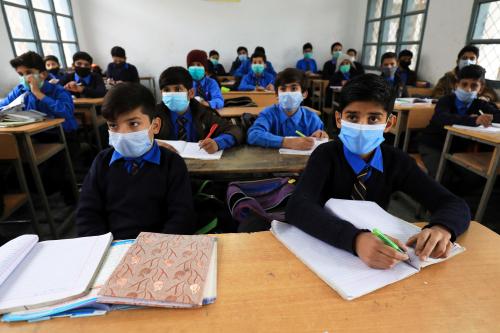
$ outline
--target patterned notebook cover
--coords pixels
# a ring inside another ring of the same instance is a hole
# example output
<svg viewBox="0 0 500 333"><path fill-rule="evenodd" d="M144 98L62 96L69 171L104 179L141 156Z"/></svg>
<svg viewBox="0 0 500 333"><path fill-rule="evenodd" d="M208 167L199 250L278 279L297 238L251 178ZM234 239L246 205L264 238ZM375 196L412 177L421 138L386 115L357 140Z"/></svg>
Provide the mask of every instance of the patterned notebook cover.
<svg viewBox="0 0 500 333"><path fill-rule="evenodd" d="M142 232L128 251L98 294L104 298L106 303L163 306L179 306L184 307L201 306L210 263L216 238L202 235L176 235Z"/></svg>

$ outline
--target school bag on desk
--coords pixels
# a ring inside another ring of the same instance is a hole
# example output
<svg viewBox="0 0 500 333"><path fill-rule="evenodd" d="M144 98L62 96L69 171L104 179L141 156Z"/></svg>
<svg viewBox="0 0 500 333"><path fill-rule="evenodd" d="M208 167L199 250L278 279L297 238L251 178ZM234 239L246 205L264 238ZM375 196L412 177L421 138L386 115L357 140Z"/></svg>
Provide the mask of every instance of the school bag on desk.
<svg viewBox="0 0 500 333"><path fill-rule="evenodd" d="M295 180L287 177L252 181L231 182L228 187L227 196L227 202L232 216L238 223L238 232L252 232L269 230L273 220L285 221L285 210L288 199L294 191L294 184Z"/></svg>

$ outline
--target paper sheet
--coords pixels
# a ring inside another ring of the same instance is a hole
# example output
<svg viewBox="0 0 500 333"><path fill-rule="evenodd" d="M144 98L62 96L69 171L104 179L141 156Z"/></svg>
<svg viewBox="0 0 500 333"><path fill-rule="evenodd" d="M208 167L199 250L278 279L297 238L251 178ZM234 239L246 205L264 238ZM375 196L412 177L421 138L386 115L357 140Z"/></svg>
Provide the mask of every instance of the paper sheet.
<svg viewBox="0 0 500 333"><path fill-rule="evenodd" d="M224 150L220 150L215 153L211 154L207 153L204 149L200 149L198 142L189 142L177 140L156 140L159 142L164 142L172 146L177 150L181 157L186 158L206 160L217 160L221 159Z"/></svg>
<svg viewBox="0 0 500 333"><path fill-rule="evenodd" d="M311 155L314 150L320 145L329 141L328 137L323 139L316 139L314 145L311 149L307 150L299 150L283 148L280 148L279 151L280 154L301 155Z"/></svg>
<svg viewBox="0 0 500 333"><path fill-rule="evenodd" d="M490 133L494 134L496 133L500 133L500 124L492 124L494 125L488 127L480 126L474 127L470 126L458 125L453 125L452 127L460 129L463 129L478 132L486 133Z"/></svg>

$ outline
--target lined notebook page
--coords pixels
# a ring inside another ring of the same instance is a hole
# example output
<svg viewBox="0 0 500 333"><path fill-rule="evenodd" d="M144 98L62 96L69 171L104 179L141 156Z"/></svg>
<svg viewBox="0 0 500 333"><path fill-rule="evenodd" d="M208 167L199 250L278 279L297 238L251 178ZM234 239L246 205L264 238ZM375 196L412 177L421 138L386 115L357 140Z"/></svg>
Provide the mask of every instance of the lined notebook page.
<svg viewBox="0 0 500 333"><path fill-rule="evenodd" d="M177 140L156 140L159 142L163 142L168 144L174 147L178 152L181 157L185 158L207 160L217 160L221 159L224 150L220 150L215 153L211 154L207 153L204 149L200 149L198 142L189 142Z"/></svg>
<svg viewBox="0 0 500 333"><path fill-rule="evenodd" d="M1 247L0 248L0 286L28 254L37 243L39 239L37 235L22 235L8 242Z"/></svg>
<svg viewBox="0 0 500 333"><path fill-rule="evenodd" d="M311 155L314 150L320 145L329 141L328 137L323 139L316 139L314 145L311 149L307 150L299 150L284 148L280 148L279 151L280 154L300 155Z"/></svg>

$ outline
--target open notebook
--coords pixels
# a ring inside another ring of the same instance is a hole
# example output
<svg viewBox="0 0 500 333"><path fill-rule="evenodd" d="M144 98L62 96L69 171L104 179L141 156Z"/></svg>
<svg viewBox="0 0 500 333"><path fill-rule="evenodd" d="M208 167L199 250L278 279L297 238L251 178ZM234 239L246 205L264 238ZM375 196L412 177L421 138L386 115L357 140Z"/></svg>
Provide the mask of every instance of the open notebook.
<svg viewBox="0 0 500 333"><path fill-rule="evenodd" d="M500 124L494 123L493 122L492 126L486 127L482 126L477 126L473 127L473 126L455 125L451 126L454 128L463 129L478 132L496 134L500 133Z"/></svg>
<svg viewBox="0 0 500 333"><path fill-rule="evenodd" d="M120 306L97 303L97 295L100 289L104 284L135 240L121 240L112 243L107 253L92 285L89 293L84 296L52 305L29 310L17 311L5 314L2 318L2 322L31 321L36 321L45 320L58 317L77 317L101 315L113 310L123 309L124 307Z"/></svg>
<svg viewBox="0 0 500 333"><path fill-rule="evenodd" d="M406 262L400 262L391 269L385 270L372 269L355 256L341 249L336 248L309 235L294 226L273 220L271 231L277 238L309 268L313 271L325 282L340 294L344 299L351 300L408 277L419 272L421 268L446 260L466 250L456 243L447 259L432 259L422 262L415 255L413 249L409 249L408 253L411 260L411 266ZM368 229L378 228L386 234L404 241L421 230L420 228L389 214L374 202L331 199L325 205L325 209L342 219L349 221L359 228Z"/></svg>
<svg viewBox="0 0 500 333"><path fill-rule="evenodd" d="M135 243L127 252L99 292L98 302L104 303L146 306L187 308L196 307L215 302L217 286L217 238L203 235L176 235L141 232L137 238Z"/></svg>
<svg viewBox="0 0 500 333"><path fill-rule="evenodd" d="M23 235L9 242L0 248L0 314L12 311L31 309L65 301L81 296L88 292L92 281L112 240L112 234L108 233L100 236L87 237L39 242L37 235Z"/></svg>
<svg viewBox="0 0 500 333"><path fill-rule="evenodd" d="M280 148L279 151L280 154L301 155L311 155L314 150L320 145L329 141L328 137L323 139L315 139L315 143L313 147L311 149L307 150L299 150L283 148Z"/></svg>
<svg viewBox="0 0 500 333"><path fill-rule="evenodd" d="M164 142L172 146L177 150L181 157L185 158L207 160L217 160L221 159L224 150L220 150L215 153L211 154L207 153L204 149L200 149L198 142L189 142L177 140L156 140L159 142Z"/></svg>

